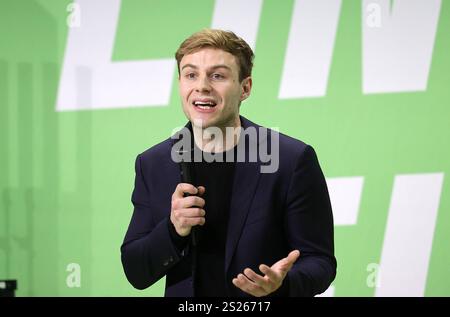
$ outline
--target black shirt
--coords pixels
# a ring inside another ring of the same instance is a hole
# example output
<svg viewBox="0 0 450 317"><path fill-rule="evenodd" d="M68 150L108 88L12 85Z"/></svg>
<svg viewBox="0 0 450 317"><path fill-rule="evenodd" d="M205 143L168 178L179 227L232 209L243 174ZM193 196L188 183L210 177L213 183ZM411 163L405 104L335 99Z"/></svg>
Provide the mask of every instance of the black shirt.
<svg viewBox="0 0 450 317"><path fill-rule="evenodd" d="M206 190L203 196L205 203L205 224L197 228L198 236L198 244L196 252L197 260L196 260L195 283L195 296L211 296L218 297L227 295L226 289L225 262L225 249L228 224L229 212L234 176L236 152L237 147L229 150L234 152L233 162L226 162L227 152L222 153L222 162L218 161L208 162L203 159L202 162L194 162L193 166L196 183L197 186L204 186ZM178 248L182 249L190 239L188 237L182 238L177 234L171 222L169 221L171 235L172 239Z"/></svg>

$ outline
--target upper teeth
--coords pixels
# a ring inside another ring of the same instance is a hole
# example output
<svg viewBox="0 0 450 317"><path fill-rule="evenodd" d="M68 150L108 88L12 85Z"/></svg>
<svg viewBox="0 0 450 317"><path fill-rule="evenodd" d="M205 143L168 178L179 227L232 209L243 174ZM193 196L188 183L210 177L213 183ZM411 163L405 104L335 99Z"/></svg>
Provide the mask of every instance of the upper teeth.
<svg viewBox="0 0 450 317"><path fill-rule="evenodd" d="M214 104L214 103L210 101L206 102L199 101L195 101L194 103L195 105L206 106L213 106Z"/></svg>

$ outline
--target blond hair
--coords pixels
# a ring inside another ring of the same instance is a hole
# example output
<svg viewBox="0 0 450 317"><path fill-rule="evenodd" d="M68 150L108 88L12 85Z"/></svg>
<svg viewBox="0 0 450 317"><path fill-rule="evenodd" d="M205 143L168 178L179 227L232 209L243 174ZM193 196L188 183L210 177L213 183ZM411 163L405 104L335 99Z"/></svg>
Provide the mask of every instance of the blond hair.
<svg viewBox="0 0 450 317"><path fill-rule="evenodd" d="M188 39L184 40L176 52L175 57L177 61L178 71L180 73L180 63L183 57L196 52L204 48L214 48L222 50L235 56L239 67L239 80L241 81L251 75L253 65L254 53L248 44L241 38L231 31L227 31L215 29L204 29L193 34Z"/></svg>

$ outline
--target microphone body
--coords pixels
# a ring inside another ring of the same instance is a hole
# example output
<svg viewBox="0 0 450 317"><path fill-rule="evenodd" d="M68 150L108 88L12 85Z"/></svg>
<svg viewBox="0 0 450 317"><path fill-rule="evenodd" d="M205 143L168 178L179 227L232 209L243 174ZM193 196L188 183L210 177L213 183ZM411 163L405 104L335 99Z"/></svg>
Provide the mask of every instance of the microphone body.
<svg viewBox="0 0 450 317"><path fill-rule="evenodd" d="M183 183L187 183L191 184L196 187L197 187L194 165L190 162L193 162L194 150L194 143L192 138L189 144L185 144L182 148L175 151L181 159L179 162L181 181ZM195 284L197 267L197 263L199 234L199 230L198 226L192 226L191 229L191 239L190 243L191 263L191 273L193 278L194 284L194 295L195 293ZM184 134L192 136L192 129L189 125L182 130L178 136L174 138L173 143L174 146L177 142L182 142ZM184 193L184 198L191 195L188 193ZM189 152L189 155L185 156L186 152Z"/></svg>
<svg viewBox="0 0 450 317"><path fill-rule="evenodd" d="M180 163L180 167L181 179L183 183L187 183L191 184L196 187L195 180L194 171L192 165L188 162L187 162L183 160ZM198 227L194 225L191 229L191 236L192 244L195 248L196 247L198 243ZM187 197L192 195L188 193L184 193L184 197Z"/></svg>

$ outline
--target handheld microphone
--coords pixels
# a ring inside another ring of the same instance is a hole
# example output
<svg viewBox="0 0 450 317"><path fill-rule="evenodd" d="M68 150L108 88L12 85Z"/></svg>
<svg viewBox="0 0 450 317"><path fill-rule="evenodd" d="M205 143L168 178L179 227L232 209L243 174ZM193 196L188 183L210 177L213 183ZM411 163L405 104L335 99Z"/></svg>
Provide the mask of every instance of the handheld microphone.
<svg viewBox="0 0 450 317"><path fill-rule="evenodd" d="M195 179L194 171L192 165L188 162L184 160L181 160L180 165L180 167L181 179L183 183L188 183L194 185L196 188ZM192 244L195 248L196 247L198 243L198 227L194 225L191 229L191 234ZM192 195L188 193L184 193L184 197L187 197Z"/></svg>

